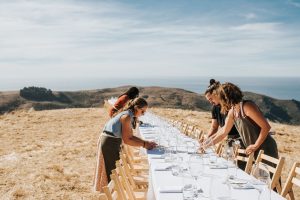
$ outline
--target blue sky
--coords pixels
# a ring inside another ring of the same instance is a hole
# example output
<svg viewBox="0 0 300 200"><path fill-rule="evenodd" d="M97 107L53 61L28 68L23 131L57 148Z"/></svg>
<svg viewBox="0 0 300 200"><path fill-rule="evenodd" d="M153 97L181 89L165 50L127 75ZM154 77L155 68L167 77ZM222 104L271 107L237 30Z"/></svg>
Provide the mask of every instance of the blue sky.
<svg viewBox="0 0 300 200"><path fill-rule="evenodd" d="M300 76L300 0L255 0L251 1L207 0L131 0L113 1L45 0L17 0L0 0L0 79L26 79L80 77L153 77L178 76Z"/></svg>

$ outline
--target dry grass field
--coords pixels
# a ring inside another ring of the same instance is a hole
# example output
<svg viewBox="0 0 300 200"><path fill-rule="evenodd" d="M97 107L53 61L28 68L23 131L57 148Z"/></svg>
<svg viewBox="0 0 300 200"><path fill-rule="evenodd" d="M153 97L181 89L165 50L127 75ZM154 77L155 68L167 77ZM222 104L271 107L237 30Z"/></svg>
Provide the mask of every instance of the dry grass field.
<svg viewBox="0 0 300 200"><path fill-rule="evenodd" d="M42 111L17 111L0 116L0 199L97 199L98 194L91 191L94 169L97 140L101 129L108 118L105 109L91 108L89 109L69 109ZM294 160L300 160L297 156L300 151L300 138L298 135L300 130L300 126L293 126L277 124L272 124L273 130L279 145L280 155L286 157L286 164L283 181L285 181L286 175ZM183 120L190 124L194 124L207 131L210 124L210 114L206 112L187 111L170 109L152 109L153 112L162 116L172 119ZM297 191L298 198L300 198L299 191Z"/></svg>

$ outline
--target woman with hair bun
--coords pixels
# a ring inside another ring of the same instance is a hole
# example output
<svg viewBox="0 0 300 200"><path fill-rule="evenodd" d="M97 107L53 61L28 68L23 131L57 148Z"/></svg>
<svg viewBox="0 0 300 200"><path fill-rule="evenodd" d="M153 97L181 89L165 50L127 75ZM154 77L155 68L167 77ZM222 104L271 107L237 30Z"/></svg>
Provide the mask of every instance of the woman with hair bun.
<svg viewBox="0 0 300 200"><path fill-rule="evenodd" d="M150 149L154 148L157 144L155 142L147 141L133 135L133 128L135 128L138 117L142 116L146 111L148 107L148 103L142 98L136 98L133 100L129 101L122 111L117 114L106 123L104 127L103 132L100 136L98 142L97 163L95 172L94 185L94 191L101 191L102 187L108 184L110 180L110 175L112 170L116 168L115 162L120 159L119 154L121 149L120 144L121 146L122 141L128 145L146 148L146 149Z"/></svg>
<svg viewBox="0 0 300 200"><path fill-rule="evenodd" d="M221 113L228 113L222 132L212 139L211 145L215 144L219 142L228 135L231 129L234 125L237 129L246 148L246 152L249 156L253 151L256 158L260 150L264 150L264 153L275 158L278 158L278 153L276 141L273 138L269 133L270 129L270 125L260 110L254 102L246 100L243 100L243 94L239 87L231 83L225 83L221 84L217 91L217 95L221 105ZM202 144L207 144L207 142Z"/></svg>
<svg viewBox="0 0 300 200"><path fill-rule="evenodd" d="M221 113L221 108L220 101L218 98L217 94L217 90L220 86L220 82L216 81L214 80L216 79L210 79L210 84L206 90L205 92L205 96L208 101L213 105L211 112L212 116L212 120L210 129L209 130L207 136L210 137L216 134L219 128L219 127L223 127L225 124L225 120L227 116L227 111L225 114ZM235 139L240 137L238 132L235 127L236 126L232 126L232 127L228 134L228 138L231 139ZM230 146L232 143L233 142L230 142Z"/></svg>

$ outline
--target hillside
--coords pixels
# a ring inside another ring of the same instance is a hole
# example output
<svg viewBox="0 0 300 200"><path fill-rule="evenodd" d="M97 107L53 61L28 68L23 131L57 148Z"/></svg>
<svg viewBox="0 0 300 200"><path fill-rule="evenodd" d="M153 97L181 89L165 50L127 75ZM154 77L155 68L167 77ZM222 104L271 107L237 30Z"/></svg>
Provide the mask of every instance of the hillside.
<svg viewBox="0 0 300 200"><path fill-rule="evenodd" d="M102 107L105 99L109 99L111 97L117 97L130 86L123 86L123 87L81 91L69 92L53 92L54 96L53 100L43 101L39 99L26 99L20 96L18 92L0 92L0 114L19 109L27 109L34 108L34 110L44 110L68 108L79 108ZM185 109L200 111L210 111L211 106L205 98L203 94L199 94L185 90L176 88L152 87L139 87L141 94L140 96L144 97L149 103L151 107ZM249 92L245 92L245 99L250 99L257 103L267 118L272 121L282 123L300 125L300 102L295 100L282 100L276 99L263 95Z"/></svg>

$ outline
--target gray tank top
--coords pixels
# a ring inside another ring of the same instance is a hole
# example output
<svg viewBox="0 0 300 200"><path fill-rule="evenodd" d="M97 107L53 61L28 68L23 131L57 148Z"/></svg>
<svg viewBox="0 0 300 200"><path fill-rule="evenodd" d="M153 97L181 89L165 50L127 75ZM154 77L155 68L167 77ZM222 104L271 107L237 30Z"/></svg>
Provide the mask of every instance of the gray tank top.
<svg viewBox="0 0 300 200"><path fill-rule="evenodd" d="M243 108L243 104L248 101L242 101L240 104L240 109L239 116L238 118L234 117L234 123L240 135L242 140L245 145L246 148L250 145L255 143L260 133L261 128L249 117L245 115ZM275 141L271 136L269 133L265 140L255 153L256 154L256 156L259 151L260 150L264 150L264 153L268 155L273 157L278 158L278 153L277 146Z"/></svg>
<svg viewBox="0 0 300 200"><path fill-rule="evenodd" d="M131 110L126 110L128 111L123 111L118 114L109 120L105 125L103 131L106 131L112 133L115 137L122 138L122 124L120 120L120 118L124 115L129 115L131 120L131 127L134 120L134 118L133 120L134 115Z"/></svg>

